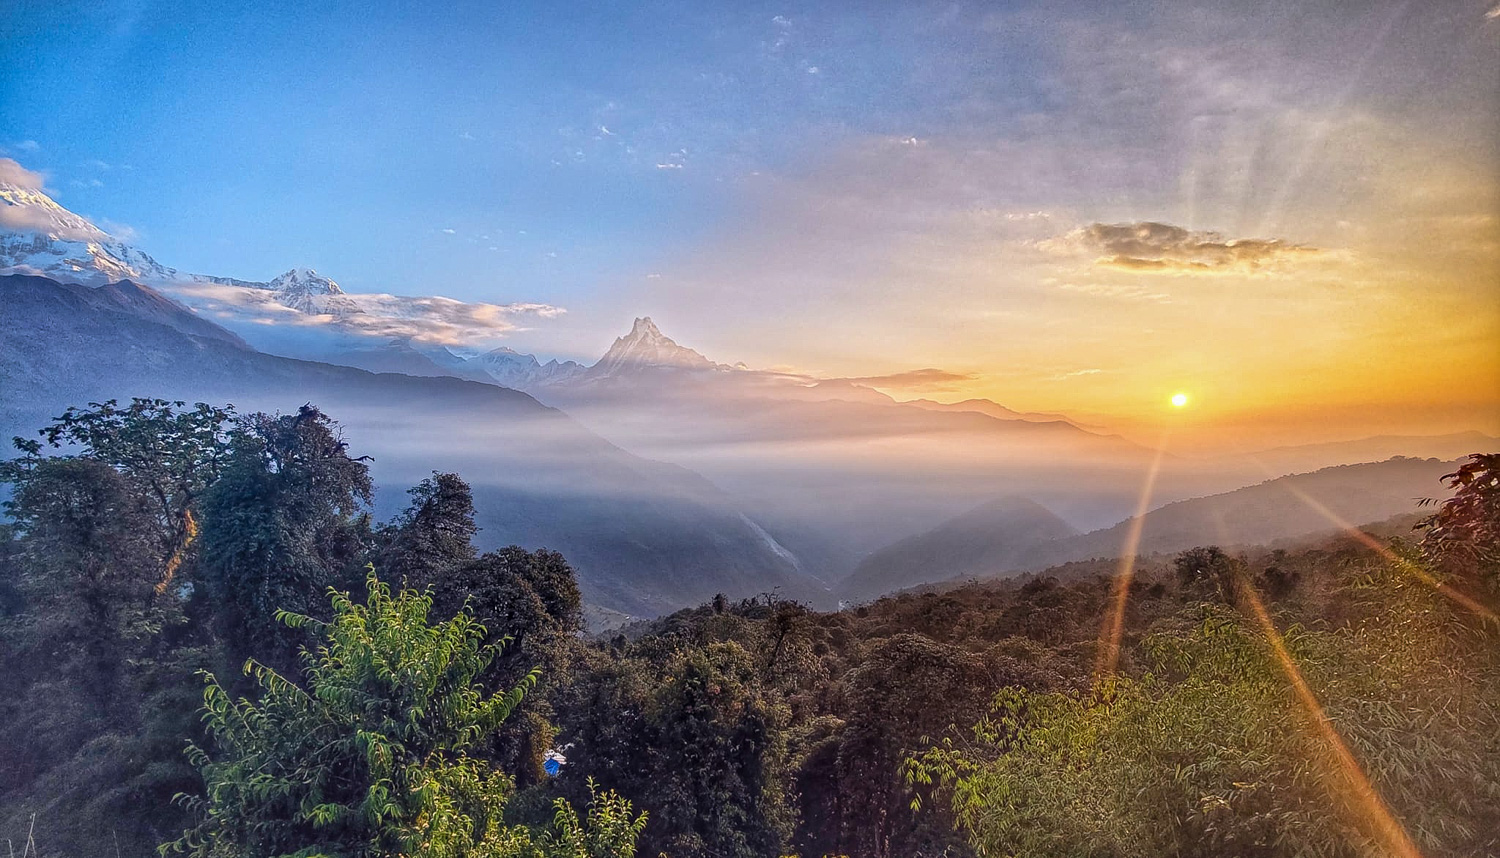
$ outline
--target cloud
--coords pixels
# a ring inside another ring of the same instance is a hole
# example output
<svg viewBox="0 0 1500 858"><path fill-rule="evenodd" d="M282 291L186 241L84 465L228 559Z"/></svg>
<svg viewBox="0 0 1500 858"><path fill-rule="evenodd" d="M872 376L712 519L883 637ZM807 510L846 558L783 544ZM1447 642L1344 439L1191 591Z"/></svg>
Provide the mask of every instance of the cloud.
<svg viewBox="0 0 1500 858"><path fill-rule="evenodd" d="M1277 239L1230 239L1217 232L1192 230L1159 222L1142 221L1116 224L1093 223L1039 244L1043 249L1060 253L1088 253L1096 255L1095 266L1125 271L1181 274L1234 272L1249 273L1265 271L1291 259L1319 253L1318 249Z"/></svg>
<svg viewBox="0 0 1500 858"><path fill-rule="evenodd" d="M140 235L138 230L127 224L105 218L91 218L100 228L114 238L122 242L131 243L139 239Z"/></svg>
<svg viewBox="0 0 1500 858"><path fill-rule="evenodd" d="M1090 283L1061 282L1057 284L1057 288L1067 291L1108 298L1163 302L1170 301L1170 295L1137 285L1128 285L1113 283Z"/></svg>
<svg viewBox="0 0 1500 858"><path fill-rule="evenodd" d="M1063 380L1100 374L1106 372L1102 369L1096 368L1086 368L1061 374L1055 377L1058 380Z"/></svg>
<svg viewBox="0 0 1500 858"><path fill-rule="evenodd" d="M976 380L978 376L972 373L963 373L934 368L925 368L884 375L875 376L822 379L823 381L849 383L878 388L888 388L908 390L923 389L941 389L957 384Z"/></svg>
<svg viewBox="0 0 1500 858"><path fill-rule="evenodd" d="M15 149L26 152L37 152L40 148L40 144L34 140L28 139L13 143Z"/></svg>
<svg viewBox="0 0 1500 858"><path fill-rule="evenodd" d="M16 161L9 158L0 158L0 182L14 185L28 190L43 191L45 181L42 174L25 168Z"/></svg>
<svg viewBox="0 0 1500 858"><path fill-rule="evenodd" d="M444 345L481 345L524 329L527 320L554 318L566 312L564 308L541 303L523 302L500 304L462 301L441 296L402 296L385 293L345 293L327 298L310 313L279 303L275 293L250 285L223 284L206 281L181 281L164 285L178 297L197 309L223 319L254 324L316 329L382 340L399 339Z"/></svg>

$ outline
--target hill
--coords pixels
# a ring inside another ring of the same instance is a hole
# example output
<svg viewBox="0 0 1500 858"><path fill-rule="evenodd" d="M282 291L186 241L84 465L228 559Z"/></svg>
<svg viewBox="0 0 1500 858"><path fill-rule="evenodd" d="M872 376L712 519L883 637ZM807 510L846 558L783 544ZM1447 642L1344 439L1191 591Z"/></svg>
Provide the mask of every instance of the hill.
<svg viewBox="0 0 1500 858"><path fill-rule="evenodd" d="M837 588L841 598L860 600L946 578L982 577L996 570L1011 568L1039 546L1078 533L1072 526L1039 504L1023 498L1007 497L990 501L923 534L899 540L867 557Z"/></svg>
<svg viewBox="0 0 1500 858"><path fill-rule="evenodd" d="M576 567L586 599L632 615L653 615L704 600L719 592L745 596L778 587L785 595L821 601L821 588L800 573L795 560L712 484L689 470L633 456L523 392L449 377L419 378L278 357L253 351L215 325L158 296L153 317L96 289L22 275L0 276L0 301L6 320L0 328L0 432L7 436L30 433L70 405L135 396L235 404L240 410L290 411L310 401L341 421L353 450L373 457L378 512L386 515L405 505L403 490L437 469L462 473L473 484L482 549L513 543L562 551ZM155 296L147 287L118 284L102 288Z"/></svg>

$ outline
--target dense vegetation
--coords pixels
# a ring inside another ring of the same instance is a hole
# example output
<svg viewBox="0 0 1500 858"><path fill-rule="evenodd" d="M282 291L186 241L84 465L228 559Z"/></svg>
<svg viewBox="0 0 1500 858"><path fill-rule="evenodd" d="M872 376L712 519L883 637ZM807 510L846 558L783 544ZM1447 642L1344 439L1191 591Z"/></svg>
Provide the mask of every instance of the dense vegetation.
<svg viewBox="0 0 1500 858"><path fill-rule="evenodd" d="M285 417L140 400L68 412L2 468L11 491L0 551L0 827L18 854L147 856L156 850L218 856L329 855L668 856L1258 855L1398 855L1405 836L1426 856L1500 853L1500 624L1495 623L1500 457L1480 456L1450 480L1459 493L1424 522L1422 546L1355 535L1332 543L1232 557L1211 547L1144 561L1127 591L1119 671L1097 671L1098 637L1113 600L1112 562L1075 563L1040 576L892 597L838 613L818 613L775 596L714 602L594 640L584 636L579 589L564 557L548 551L475 552L472 497L459 476L439 473L412 489L408 510L385 524L369 516L370 476L327 417L310 406ZM552 747L568 758L555 778L542 765Z"/></svg>

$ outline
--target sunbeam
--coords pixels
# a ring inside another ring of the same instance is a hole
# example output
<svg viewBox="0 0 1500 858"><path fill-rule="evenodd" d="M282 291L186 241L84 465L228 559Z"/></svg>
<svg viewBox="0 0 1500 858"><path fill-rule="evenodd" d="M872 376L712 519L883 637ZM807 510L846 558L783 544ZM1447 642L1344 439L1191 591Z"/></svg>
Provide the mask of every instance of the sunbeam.
<svg viewBox="0 0 1500 858"><path fill-rule="evenodd" d="M1101 630L1095 670L1096 677L1101 677L1114 672L1117 667L1125 614L1134 573L1140 539L1169 438L1168 433L1163 433L1144 479L1134 515L1130 522L1125 541L1122 546L1115 577L1110 609Z"/></svg>
<svg viewBox="0 0 1500 858"><path fill-rule="evenodd" d="M1351 794L1352 804L1359 809L1363 821L1390 854L1399 858L1421 858L1421 852L1373 786L1307 683L1289 652L1257 593L1249 582L1241 582L1239 593L1260 626L1276 660L1319 736L1325 741L1337 761L1340 773Z"/></svg>

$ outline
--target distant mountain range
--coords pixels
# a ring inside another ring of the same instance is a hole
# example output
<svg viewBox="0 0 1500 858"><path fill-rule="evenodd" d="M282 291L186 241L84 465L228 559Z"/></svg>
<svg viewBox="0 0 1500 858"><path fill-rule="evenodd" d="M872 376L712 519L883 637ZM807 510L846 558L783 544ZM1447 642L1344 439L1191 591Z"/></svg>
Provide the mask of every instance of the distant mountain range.
<svg viewBox="0 0 1500 858"><path fill-rule="evenodd" d="M1445 498L1449 492L1439 481L1442 475L1456 471L1459 461L1394 457L1388 461L1338 466L1278 478L1228 492L1166 504L1145 514L1137 554L1172 553L1211 543L1226 548L1255 546L1328 533L1416 512L1424 498ZM1133 519L1084 534L1072 533L1065 523L1037 504L1008 498L992 502L922 534L896 542L874 553L835 588L841 598L856 600L943 580L1005 576L1081 560L1116 558L1124 552Z"/></svg>
<svg viewBox="0 0 1500 858"><path fill-rule="evenodd" d="M0 311L0 433L25 433L69 406L97 399L152 395L286 411L311 400L345 423L357 448L374 454L384 504L435 468L457 471L474 484L485 543L559 548L578 566L587 596L600 608L645 615L693 603L719 592L741 596L770 590L823 603L833 595L858 598L955 575L988 574L1118 551L1116 523L1128 515L1155 452L1058 414L1017 411L988 400L902 402L855 379L828 379L720 363L666 336L650 317L641 317L592 364L542 359L507 348L450 346L406 334L408 320L438 310L460 320L533 309L459 303L450 299L350 293L316 270L295 267L268 281L180 273L53 202L41 189L0 183ZM1304 506L1268 496L1227 515L1190 512L1228 509L1225 492L1255 479L1402 454L1450 458L1500 443L1477 432L1435 438L1382 438L1203 461L1165 457L1156 495L1190 505L1151 513L1144 551L1204 540L1204 529L1254 521L1264 500L1268 525L1223 531L1244 542L1292 535L1310 524ZM1401 511L1375 484L1351 488L1371 505L1346 511L1356 523ZM213 319L251 320L232 333Z"/></svg>
<svg viewBox="0 0 1500 858"><path fill-rule="evenodd" d="M907 537L877 551L861 562L852 574L838 584L837 591L843 599L864 600L920 584L957 577L977 576L1017 568L1037 547L1078 534L1076 529L1047 509L1027 499L1006 497L993 500L919 535Z"/></svg>
<svg viewBox="0 0 1500 858"><path fill-rule="evenodd" d="M687 470L633 456L522 392L458 379L385 374L267 355L247 348L238 338L145 287L128 283L88 287L24 275L0 275L0 378L0 434L30 435L69 405L135 396L234 403L241 410L291 411L309 400L343 423L353 450L372 456L382 511L389 515L405 501L400 491L437 469L459 472L473 485L482 547L516 544L561 550L577 568L586 597L599 606L647 617L706 600L719 592L744 597L775 588L791 597L823 602L823 586L800 571L796 560L719 489Z"/></svg>

